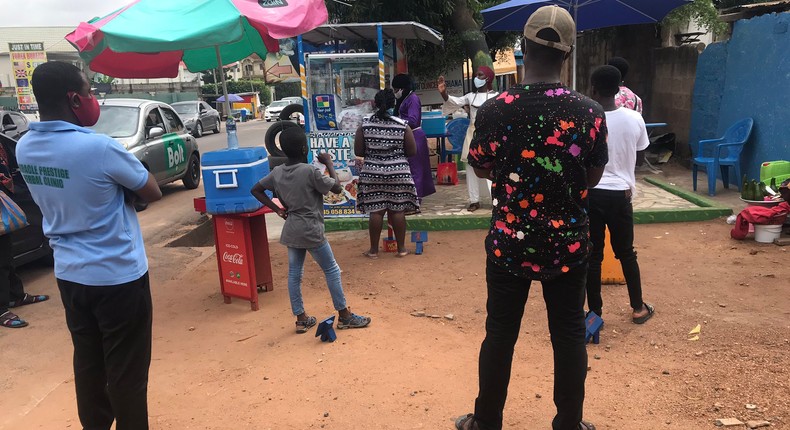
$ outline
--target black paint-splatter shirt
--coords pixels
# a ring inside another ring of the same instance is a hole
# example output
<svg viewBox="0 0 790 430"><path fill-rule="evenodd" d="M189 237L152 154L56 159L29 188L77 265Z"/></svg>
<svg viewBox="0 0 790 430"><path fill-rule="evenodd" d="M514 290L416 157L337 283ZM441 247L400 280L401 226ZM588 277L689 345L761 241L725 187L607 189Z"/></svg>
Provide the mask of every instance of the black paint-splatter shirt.
<svg viewBox="0 0 790 430"><path fill-rule="evenodd" d="M480 169L493 169L494 181L492 188L493 208L491 227L486 242L488 258L517 276L540 280L551 279L587 261L589 241L586 168L591 167L604 167L608 160L606 140L607 134L604 111L598 103L557 83L549 84L516 85L483 105L478 112L475 124L476 130L470 146L469 164Z"/></svg>

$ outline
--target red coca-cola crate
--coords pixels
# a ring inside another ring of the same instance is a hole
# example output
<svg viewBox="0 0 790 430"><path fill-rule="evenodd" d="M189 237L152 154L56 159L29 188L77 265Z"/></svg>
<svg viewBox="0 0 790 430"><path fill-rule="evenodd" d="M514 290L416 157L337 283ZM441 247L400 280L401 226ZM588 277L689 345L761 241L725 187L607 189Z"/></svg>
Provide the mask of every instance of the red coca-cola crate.
<svg viewBox="0 0 790 430"><path fill-rule="evenodd" d="M239 298L250 301L252 310L258 310L258 291L273 291L272 275L265 218L265 214L274 212L264 206L256 212L217 215L213 215L212 220L213 224L218 268L221 290L225 303L230 303L233 297ZM196 210L201 212L205 211L205 198L200 198L193 201Z"/></svg>

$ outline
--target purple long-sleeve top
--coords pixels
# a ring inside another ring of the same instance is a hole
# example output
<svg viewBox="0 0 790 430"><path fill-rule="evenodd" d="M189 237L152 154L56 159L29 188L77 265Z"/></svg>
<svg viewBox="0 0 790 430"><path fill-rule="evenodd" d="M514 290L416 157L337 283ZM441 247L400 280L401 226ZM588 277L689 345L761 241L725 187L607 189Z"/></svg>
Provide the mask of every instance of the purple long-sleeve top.
<svg viewBox="0 0 790 430"><path fill-rule="evenodd" d="M412 129L415 129L421 126L421 103L419 97L413 92L402 101L399 110L399 117L407 122Z"/></svg>

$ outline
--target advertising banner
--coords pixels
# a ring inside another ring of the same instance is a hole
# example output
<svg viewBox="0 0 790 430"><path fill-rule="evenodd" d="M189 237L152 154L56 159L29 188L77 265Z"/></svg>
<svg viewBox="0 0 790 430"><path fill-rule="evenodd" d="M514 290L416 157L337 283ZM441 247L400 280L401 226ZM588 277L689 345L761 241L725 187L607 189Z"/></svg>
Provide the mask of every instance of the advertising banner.
<svg viewBox="0 0 790 430"><path fill-rule="evenodd" d="M19 109L24 112L30 113L38 111L37 103L33 94L31 83L32 75L34 70L37 66L46 62L46 54L44 50L43 43L37 42L30 43L9 43L10 62L12 67L12 73L16 89L16 93Z"/></svg>
<svg viewBox="0 0 790 430"><path fill-rule="evenodd" d="M332 157L337 175L343 189L340 194L329 193L324 199L324 214L325 218L346 217L365 217L356 211L356 202L359 178L359 168L362 162L356 158L353 150L354 132L318 132L309 134L309 144L313 161L317 159L318 154L324 152L329 153ZM317 160L313 163L318 165Z"/></svg>

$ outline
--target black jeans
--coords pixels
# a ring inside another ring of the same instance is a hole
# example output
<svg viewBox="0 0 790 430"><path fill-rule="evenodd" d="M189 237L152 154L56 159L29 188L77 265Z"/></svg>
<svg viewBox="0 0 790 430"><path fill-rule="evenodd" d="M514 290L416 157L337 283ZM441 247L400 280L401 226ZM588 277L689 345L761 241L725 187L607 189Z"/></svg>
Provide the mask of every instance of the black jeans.
<svg viewBox="0 0 790 430"><path fill-rule="evenodd" d="M84 430L109 430L115 419L117 430L148 430L147 393L149 368L151 359L152 321L152 305L148 273L138 279L128 283L112 286L88 286L59 279L57 281L65 309L67 325L70 331L74 347L74 367L78 414Z"/></svg>
<svg viewBox="0 0 790 430"><path fill-rule="evenodd" d="M513 354L530 288L531 280L518 277L488 260L486 269L488 296L487 305L486 336L481 347L479 362L479 393L476 401L474 414L482 430L502 430L503 413L510 377ZM585 345L584 298L585 275L587 267L583 265L550 281L542 281L543 294L547 309L549 328L554 356L554 402L558 411L552 422L553 430L577 430L583 414L584 388L587 370L587 354Z"/></svg>
<svg viewBox="0 0 790 430"><path fill-rule="evenodd" d="M633 248L634 234L633 211L631 200L630 191L616 191L592 189L589 192L589 210L590 238L593 245L587 278L587 298L589 309L600 316L602 312L603 303L601 295L601 267L604 256L604 242L605 230L608 226L610 237L610 242L615 256L620 262L626 282L631 306L635 310L641 310L643 305L640 271L637 260L637 254Z"/></svg>
<svg viewBox="0 0 790 430"><path fill-rule="evenodd" d="M12 246L11 234L0 235L0 315L8 310L9 301L16 301L24 298L24 292L22 280L17 274L13 265L13 258L14 256Z"/></svg>

